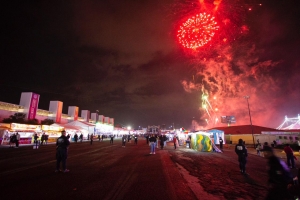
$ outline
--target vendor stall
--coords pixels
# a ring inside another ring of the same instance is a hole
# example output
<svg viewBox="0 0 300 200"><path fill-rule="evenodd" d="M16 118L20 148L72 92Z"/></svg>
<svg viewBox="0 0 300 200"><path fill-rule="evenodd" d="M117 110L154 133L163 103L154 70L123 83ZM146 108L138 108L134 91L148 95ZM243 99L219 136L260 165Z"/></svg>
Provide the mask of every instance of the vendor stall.
<svg viewBox="0 0 300 200"><path fill-rule="evenodd" d="M9 128L3 130L3 138L2 145L8 145L10 141L10 136L17 133L21 136L20 137L19 144L31 144L33 135L37 133L38 135L42 133L41 126L41 125L20 124L17 123L11 123Z"/></svg>
<svg viewBox="0 0 300 200"><path fill-rule="evenodd" d="M45 140L48 142L56 142L57 138L61 136L61 131L65 130L64 129L64 127L58 126L46 125L42 125L42 130L44 134L45 132Z"/></svg>

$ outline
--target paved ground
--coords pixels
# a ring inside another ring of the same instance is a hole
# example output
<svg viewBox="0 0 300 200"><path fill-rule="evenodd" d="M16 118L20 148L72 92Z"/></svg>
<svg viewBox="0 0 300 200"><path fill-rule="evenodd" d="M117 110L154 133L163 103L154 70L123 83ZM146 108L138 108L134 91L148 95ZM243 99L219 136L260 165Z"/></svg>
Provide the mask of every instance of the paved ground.
<svg viewBox="0 0 300 200"><path fill-rule="evenodd" d="M37 151L30 146L23 146L17 149L4 147L0 149L0 177L1 199L100 199L135 199L150 200L158 199L169 200L210 199L264 199L267 192L266 160L262 157L257 156L255 151L249 147L250 154L247 165L247 170L250 176L244 176L239 172L237 158L232 148L226 148L223 153L213 153L199 152L183 147L174 150L171 143L163 150L157 149L156 155L150 155L146 141L140 138L138 144L127 143L125 148L121 147L121 141L117 138L111 146L108 139L102 142L95 141L91 146L89 142L77 143L72 143L69 149L69 155L67 163L68 167L71 171L67 173L54 173L55 167L55 145L41 146ZM277 155L284 158L284 154L277 150ZM297 167L300 165L298 158Z"/></svg>

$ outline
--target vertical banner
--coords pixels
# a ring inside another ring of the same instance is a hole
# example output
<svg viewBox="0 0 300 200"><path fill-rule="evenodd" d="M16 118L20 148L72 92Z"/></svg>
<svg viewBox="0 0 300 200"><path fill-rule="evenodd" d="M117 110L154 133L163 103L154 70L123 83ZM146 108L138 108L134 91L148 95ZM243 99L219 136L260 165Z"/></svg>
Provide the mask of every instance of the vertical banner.
<svg viewBox="0 0 300 200"><path fill-rule="evenodd" d="M79 107L75 107L74 116L74 121L78 120Z"/></svg>
<svg viewBox="0 0 300 200"><path fill-rule="evenodd" d="M69 106L68 110L68 114L72 119L73 120L75 121L78 120L79 107L75 106Z"/></svg>
<svg viewBox="0 0 300 200"><path fill-rule="evenodd" d="M81 112L81 116L84 120L85 122L89 122L90 118L90 111L88 110L82 110Z"/></svg>
<svg viewBox="0 0 300 200"><path fill-rule="evenodd" d="M61 123L62 110L63 106L63 102L59 101L50 101L49 107L49 111L53 113L52 117L51 117L54 121L56 123Z"/></svg>
<svg viewBox="0 0 300 200"><path fill-rule="evenodd" d="M56 123L60 123L61 122L62 110L63 106L63 102L57 101L57 106L56 117L55 121Z"/></svg>
<svg viewBox="0 0 300 200"><path fill-rule="evenodd" d="M114 125L114 118L110 118L110 123L113 127Z"/></svg>
<svg viewBox="0 0 300 200"><path fill-rule="evenodd" d="M39 96L41 95L33 93L32 94L29 108L28 117L29 120L35 119L37 110L38 108Z"/></svg>
<svg viewBox="0 0 300 200"><path fill-rule="evenodd" d="M104 116L103 115L99 115L98 118L98 122L99 122L103 124L104 122Z"/></svg>

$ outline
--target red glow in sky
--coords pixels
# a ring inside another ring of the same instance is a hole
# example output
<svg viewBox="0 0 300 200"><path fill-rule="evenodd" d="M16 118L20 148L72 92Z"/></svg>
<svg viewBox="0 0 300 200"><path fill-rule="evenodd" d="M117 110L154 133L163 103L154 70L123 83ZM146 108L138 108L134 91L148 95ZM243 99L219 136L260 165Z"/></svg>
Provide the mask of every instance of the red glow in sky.
<svg viewBox="0 0 300 200"><path fill-rule="evenodd" d="M179 41L185 48L196 49L205 45L210 41L211 41L214 35L215 35L215 31L219 29L219 27L215 21L214 22L214 17L209 14L203 13L201 13L191 17L179 27L177 38L178 37Z"/></svg>

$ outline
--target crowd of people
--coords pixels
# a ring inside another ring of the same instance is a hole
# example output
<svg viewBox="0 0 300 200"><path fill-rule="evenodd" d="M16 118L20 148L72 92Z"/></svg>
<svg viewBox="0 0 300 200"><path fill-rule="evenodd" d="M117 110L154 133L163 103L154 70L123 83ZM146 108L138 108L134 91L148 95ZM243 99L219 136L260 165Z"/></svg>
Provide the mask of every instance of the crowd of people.
<svg viewBox="0 0 300 200"><path fill-rule="evenodd" d="M300 186L298 181L300 178L300 170L299 168L297 176L294 176L290 169L295 169L295 164L294 159L296 158L292 149L289 144L286 144L283 150L284 150L287 159L287 163L277 157L274 152L273 148L269 146L268 142L264 142L263 147L260 143L257 139L256 149L257 151L257 155L261 156L268 160L269 190L266 198L267 200L280 199L296 199L300 198ZM247 149L242 139L239 139L238 143L235 147L235 151L238 157L239 166L241 173L245 175L250 175L246 171L246 165L247 161L248 153Z"/></svg>

